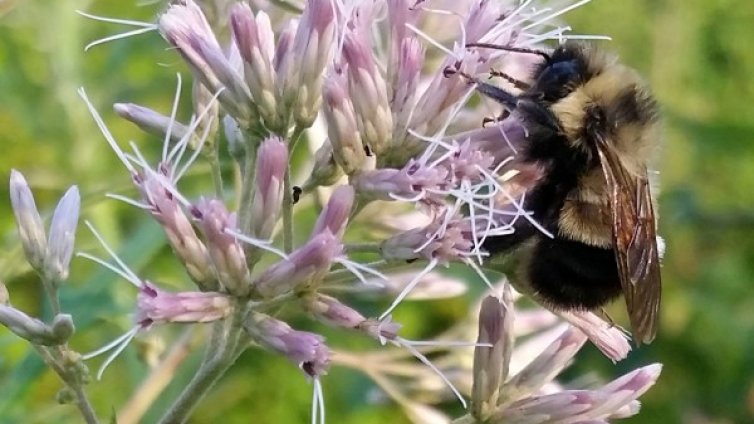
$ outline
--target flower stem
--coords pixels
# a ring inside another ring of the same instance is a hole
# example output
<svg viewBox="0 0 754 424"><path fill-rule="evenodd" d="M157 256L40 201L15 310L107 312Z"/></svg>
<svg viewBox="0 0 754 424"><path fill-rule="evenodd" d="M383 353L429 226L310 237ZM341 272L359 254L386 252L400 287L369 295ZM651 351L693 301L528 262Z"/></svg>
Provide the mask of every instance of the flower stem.
<svg viewBox="0 0 754 424"><path fill-rule="evenodd" d="M32 345L44 361L59 377L63 381L65 385L73 391L76 397L76 405L87 424L98 424L99 422L95 412L84 391L83 387L84 383L80 377L68 367L63 365L64 358L69 352L65 352L69 349L64 346L59 346L57 352L49 348L38 345Z"/></svg>
<svg viewBox="0 0 754 424"><path fill-rule="evenodd" d="M218 199L222 199L224 191L223 186L222 176L220 163L219 158L219 143L215 142L207 158L211 169L212 176L214 187L215 195Z"/></svg>
<svg viewBox="0 0 754 424"><path fill-rule="evenodd" d="M177 424L186 422L195 407L214 385L232 365L240 354L243 349L237 349L240 340L243 336L242 321L244 314L243 304L238 303L231 317L213 327L211 339L217 343L210 343L199 369L178 398L158 422L162 424Z"/></svg>
<svg viewBox="0 0 754 424"><path fill-rule="evenodd" d="M126 405L121 408L117 415L119 424L134 424L140 421L143 415L173 378L178 367L189 355L196 346L200 338L198 336L193 326L186 329L175 343L165 358L152 371L131 396Z"/></svg>
<svg viewBox="0 0 754 424"><path fill-rule="evenodd" d="M282 211L283 225L283 241L284 251L289 254L292 250L294 229L293 228L293 199L292 192L293 188L291 183L290 166L290 159L300 138L304 131L304 127L296 126L290 139L289 148L289 162L284 175L284 187Z"/></svg>
<svg viewBox="0 0 754 424"><path fill-rule="evenodd" d="M246 154L244 159L242 177L240 199L238 207L239 227L242 233L249 234L252 226L250 221L251 217L251 212L254 193L255 175L257 144L246 145Z"/></svg>

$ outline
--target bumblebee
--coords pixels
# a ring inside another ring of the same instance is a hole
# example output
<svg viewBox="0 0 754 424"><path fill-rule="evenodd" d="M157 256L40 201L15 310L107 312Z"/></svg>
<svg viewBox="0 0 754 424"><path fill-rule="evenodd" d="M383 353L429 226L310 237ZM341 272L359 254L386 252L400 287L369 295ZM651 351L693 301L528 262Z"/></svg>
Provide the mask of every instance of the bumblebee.
<svg viewBox="0 0 754 424"><path fill-rule="evenodd" d="M523 219L515 221L515 234L487 238L483 246L493 256L519 250L521 259L516 277L517 281L527 286L539 300L555 309L596 309L623 294L636 343L649 343L655 338L661 295L661 282L654 200L650 192L647 164L659 144L660 122L657 103L643 81L635 71L619 63L615 56L588 44L570 41L549 52L476 43L468 48L490 48L541 55L544 60L533 69L529 84L499 72L494 74L504 77L520 90L516 94L475 78L477 91L503 105L508 115L522 123L528 136L510 168L537 169L538 173L527 190L523 208L553 236L548 236Z"/></svg>

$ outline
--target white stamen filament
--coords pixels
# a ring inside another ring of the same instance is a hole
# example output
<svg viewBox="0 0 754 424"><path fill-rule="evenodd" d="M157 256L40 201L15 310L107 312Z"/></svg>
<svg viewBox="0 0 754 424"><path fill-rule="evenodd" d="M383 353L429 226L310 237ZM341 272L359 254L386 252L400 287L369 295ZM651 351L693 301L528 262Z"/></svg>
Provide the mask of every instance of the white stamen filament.
<svg viewBox="0 0 754 424"><path fill-rule="evenodd" d="M116 154L116 155L132 175L136 173L135 168L130 164L124 152L120 148L94 106L88 98L84 89L82 87L78 89L78 93L85 103L101 132L110 146Z"/></svg>
<svg viewBox="0 0 754 424"><path fill-rule="evenodd" d="M167 163L167 155L168 151L173 128L177 114L177 110L180 102L181 94L182 82L182 78L180 73L176 73L177 82L176 83L176 88L169 121L165 137L163 141L162 156L161 154L162 162Z"/></svg>
<svg viewBox="0 0 754 424"><path fill-rule="evenodd" d="M113 250L105 241L101 235L97 232L91 223L87 220L85 220L84 223L90 230L95 237L99 241L102 246L108 253L111 257L120 267L123 272L130 277L126 279L133 283L138 287L142 286L141 285L141 279L123 262Z"/></svg>
<svg viewBox="0 0 754 424"><path fill-rule="evenodd" d="M391 314L392 312L400 303L418 284L427 274L437 266L438 262L437 258L432 258L429 262L422 271L421 271L410 281L396 298L387 310L381 314L378 320L381 321Z"/></svg>

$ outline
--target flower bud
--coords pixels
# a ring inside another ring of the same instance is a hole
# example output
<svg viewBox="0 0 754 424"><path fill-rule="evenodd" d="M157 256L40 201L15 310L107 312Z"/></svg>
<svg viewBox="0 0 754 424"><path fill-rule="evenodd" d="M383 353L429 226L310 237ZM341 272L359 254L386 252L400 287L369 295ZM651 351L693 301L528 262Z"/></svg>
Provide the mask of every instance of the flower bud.
<svg viewBox="0 0 754 424"><path fill-rule="evenodd" d="M210 92L215 93L223 89L219 96L219 100L227 110L231 114L245 126L250 125L254 120L255 111L250 91L241 74L236 70L225 56L211 28L199 6L192 0L186 0L171 4L159 20L159 29L164 38L175 47L191 67L195 76L205 85Z"/></svg>
<svg viewBox="0 0 754 424"><path fill-rule="evenodd" d="M74 332L74 328L71 315L65 314L58 314L53 320L52 325L48 325L38 319L31 317L23 312L11 306L0 304L0 322L16 335L27 340L33 344L48 346L54 346L62 344L66 342Z"/></svg>
<svg viewBox="0 0 754 424"><path fill-rule="evenodd" d="M351 175L362 169L366 160L366 155L356 120L354 108L346 89L346 82L344 76L336 71L329 75L325 82L324 89L325 104L324 109L324 115L327 122L329 140L332 146L335 160L347 175Z"/></svg>
<svg viewBox="0 0 754 424"><path fill-rule="evenodd" d="M354 189L349 185L343 185L336 188L333 192L327 204L320 214L311 235L315 235L323 231L327 230L338 238L342 238L344 232L354 203Z"/></svg>
<svg viewBox="0 0 754 424"><path fill-rule="evenodd" d="M115 103L113 106L115 112L121 117L131 122L147 133L154 135L160 138L164 138L167 132L169 127L171 132L170 139L174 142L179 141L189 133L188 127L178 122L173 121L171 126L171 118L146 107L132 103Z"/></svg>
<svg viewBox="0 0 754 424"><path fill-rule="evenodd" d="M486 420L494 410L497 404L500 386L507 377L513 346L513 306L510 296L510 288L506 285L508 292L502 300L491 296L486 297L483 301L479 315L479 333L474 353L473 371L472 402L471 413L481 421Z"/></svg>
<svg viewBox="0 0 754 424"><path fill-rule="evenodd" d="M269 239L279 218L283 200L283 182L288 163L288 150L284 142L276 137L270 137L263 141L258 149L255 182L256 187L251 212L251 235L256 238L264 240Z"/></svg>
<svg viewBox="0 0 754 424"><path fill-rule="evenodd" d="M306 310L312 314L318 319L333 326L347 328L356 328L367 319L357 311L342 303L338 299L328 296L320 294L316 294L303 299L303 303Z"/></svg>
<svg viewBox="0 0 754 424"><path fill-rule="evenodd" d="M321 89L323 72L330 59L332 47L334 43L336 26L334 4L329 0L308 0L296 33L290 53L281 58L280 68L281 84L279 89L282 94L282 100L287 105L291 105L293 117L296 124L302 127L307 127L311 125L316 117L321 103Z"/></svg>
<svg viewBox="0 0 754 424"><path fill-rule="evenodd" d="M172 192L165 186L169 183L166 175L149 172L143 175L135 175L134 180L141 193L142 200L149 205L151 214L162 226L174 251L182 262L193 281L204 291L218 290L217 280L214 268L205 245L198 237L188 217Z"/></svg>
<svg viewBox="0 0 754 424"><path fill-rule="evenodd" d="M69 266L74 248L75 233L78 222L80 203L79 191L75 185L67 190L59 202L54 212L51 222L48 243L48 249L44 264L44 275L48 281L57 284L67 279L69 270Z"/></svg>
<svg viewBox="0 0 754 424"><path fill-rule="evenodd" d="M231 298L226 294L214 292L183 292L173 293L161 290L152 284L146 281L140 286L137 298L137 307L135 319L140 328L146 329L152 326L167 323L200 323L220 320L228 316L232 310Z"/></svg>
<svg viewBox="0 0 754 424"><path fill-rule="evenodd" d="M45 230L40 216L37 210L33 196L27 182L21 173L12 169L10 180L10 195L17 226L25 254L27 259L33 268L41 270L46 256L47 244Z"/></svg>
<svg viewBox="0 0 754 424"><path fill-rule="evenodd" d="M341 167L337 164L334 156L332 144L326 141L315 153L314 158L314 162L312 171L308 179L302 186L302 190L306 192L320 186L329 186L335 184L345 175Z"/></svg>
<svg viewBox="0 0 754 424"><path fill-rule="evenodd" d="M356 114L358 127L362 138L362 143L367 146L379 157L391 143L393 122L390 107L388 103L386 83L384 79L374 62L373 53L367 42L365 34L358 34L354 31L346 35L343 47L343 58L347 65L346 69L348 76L350 97Z"/></svg>
<svg viewBox="0 0 754 424"><path fill-rule="evenodd" d="M266 127L280 133L284 130L278 111L275 82L276 76L273 62L274 46L274 36L268 15L260 11L255 17L247 3L238 3L231 8L230 24L234 40L244 61L244 75L260 115L263 119Z"/></svg>
<svg viewBox="0 0 754 424"><path fill-rule="evenodd" d="M323 230L312 237L308 242L291 253L289 257L274 264L258 277L254 284L257 291L264 297L272 297L298 289L303 286L310 287L314 286L322 280L329 270L334 259L342 254L344 245L328 230Z"/></svg>
<svg viewBox="0 0 754 424"><path fill-rule="evenodd" d="M192 215L196 218L205 237L208 250L221 284L232 294L236 296L245 296L249 293L251 277L247 264L243 248L237 239L227 233L225 229L236 229L236 215L229 213L221 201L214 199L201 199L192 209Z"/></svg>
<svg viewBox="0 0 754 424"><path fill-rule="evenodd" d="M324 374L330 361L330 351L324 343L324 338L317 334L293 329L286 323L263 314L252 312L243 324L244 328L253 339L271 349L286 356L290 361L299 366L309 376L314 377Z"/></svg>

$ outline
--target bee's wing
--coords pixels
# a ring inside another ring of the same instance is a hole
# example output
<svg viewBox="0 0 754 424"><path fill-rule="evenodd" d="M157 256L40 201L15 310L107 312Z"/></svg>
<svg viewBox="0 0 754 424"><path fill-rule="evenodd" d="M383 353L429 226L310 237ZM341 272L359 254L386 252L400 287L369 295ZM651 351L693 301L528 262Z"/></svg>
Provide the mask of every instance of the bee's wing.
<svg viewBox="0 0 754 424"><path fill-rule="evenodd" d="M612 222L612 233L621 286L626 302L634 337L637 342L649 343L654 339L661 294L660 266L657 246L655 217L646 174L638 177L632 175L625 169L620 160L603 139L598 138L597 143L601 164L610 195Z"/></svg>

